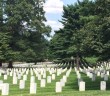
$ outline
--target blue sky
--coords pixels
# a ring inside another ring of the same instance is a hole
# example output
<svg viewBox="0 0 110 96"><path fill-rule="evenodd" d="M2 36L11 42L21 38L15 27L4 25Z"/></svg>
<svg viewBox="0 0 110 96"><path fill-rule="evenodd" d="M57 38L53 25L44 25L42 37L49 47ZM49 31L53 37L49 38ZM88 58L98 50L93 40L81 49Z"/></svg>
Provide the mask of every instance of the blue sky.
<svg viewBox="0 0 110 96"><path fill-rule="evenodd" d="M46 25L50 25L52 29L51 35L53 36L54 34L54 30L58 30L58 29L63 27L62 24L57 20L61 20L61 18L63 10L63 5L71 4L75 4L74 3L78 1L76 0L46 0L46 3L44 5L44 9L46 13L45 14L47 20Z"/></svg>

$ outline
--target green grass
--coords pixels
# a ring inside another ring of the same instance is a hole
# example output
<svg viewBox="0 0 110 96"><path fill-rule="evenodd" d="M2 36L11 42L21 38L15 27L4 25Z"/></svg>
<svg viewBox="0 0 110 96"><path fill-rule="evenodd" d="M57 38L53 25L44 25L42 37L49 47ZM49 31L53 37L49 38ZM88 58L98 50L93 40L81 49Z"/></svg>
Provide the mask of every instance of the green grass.
<svg viewBox="0 0 110 96"><path fill-rule="evenodd" d="M35 95L29 94L30 78L29 80L30 76L30 73L28 76L28 80L26 81L26 85L25 89L21 90L19 88L19 84L18 86L19 82L17 85L13 85L12 82L12 77L8 77L8 80L3 81L6 82L10 84L10 89L9 96L110 96L110 77L109 80L107 82L107 91L100 91L100 81L103 80L102 78L98 77L97 76L96 81L91 81L91 79L87 77L84 73L81 73L81 75L83 79L86 83L86 91L82 92L79 92L78 89L78 85L76 73L74 71L73 69L70 75L67 80L67 82L61 93L56 93L55 90L55 83L56 81L60 81L60 80L66 72L65 72L59 76L56 77L56 80L52 80L52 83L47 83L45 88L41 88L40 86L40 82L39 82L36 77L37 87L37 94ZM3 76L1 76L0 79L3 79ZM47 73L47 76L51 74ZM0 93L1 95L1 91Z"/></svg>
<svg viewBox="0 0 110 96"><path fill-rule="evenodd" d="M92 64L96 64L98 59L98 57L87 57L85 58L87 61L88 62Z"/></svg>

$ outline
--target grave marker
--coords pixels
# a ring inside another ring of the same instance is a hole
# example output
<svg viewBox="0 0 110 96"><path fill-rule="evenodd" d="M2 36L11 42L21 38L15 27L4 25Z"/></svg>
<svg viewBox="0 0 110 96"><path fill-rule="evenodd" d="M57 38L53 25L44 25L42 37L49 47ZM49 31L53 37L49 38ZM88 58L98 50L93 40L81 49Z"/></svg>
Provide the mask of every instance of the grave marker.
<svg viewBox="0 0 110 96"><path fill-rule="evenodd" d="M30 83L30 94L36 94L37 90L37 84L35 83Z"/></svg>
<svg viewBox="0 0 110 96"><path fill-rule="evenodd" d="M85 91L85 82L84 81L80 81L79 84L79 91Z"/></svg>
<svg viewBox="0 0 110 96"><path fill-rule="evenodd" d="M4 83L2 87L2 95L9 95L9 84L8 83Z"/></svg>
<svg viewBox="0 0 110 96"><path fill-rule="evenodd" d="M20 80L19 84L19 88L22 89L26 88L25 87L25 81L24 80Z"/></svg>
<svg viewBox="0 0 110 96"><path fill-rule="evenodd" d="M56 90L55 88L56 93L61 92L62 92L61 82L60 84L60 82L56 82Z"/></svg>
<svg viewBox="0 0 110 96"><path fill-rule="evenodd" d="M100 84L100 90L101 90L105 91L106 89L106 81L101 81Z"/></svg>

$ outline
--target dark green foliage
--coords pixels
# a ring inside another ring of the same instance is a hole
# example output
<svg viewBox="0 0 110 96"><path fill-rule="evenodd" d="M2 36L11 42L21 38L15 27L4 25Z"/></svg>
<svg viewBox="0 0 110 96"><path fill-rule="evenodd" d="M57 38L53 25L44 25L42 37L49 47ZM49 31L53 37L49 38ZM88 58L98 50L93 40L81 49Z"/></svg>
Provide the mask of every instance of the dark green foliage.
<svg viewBox="0 0 110 96"><path fill-rule="evenodd" d="M78 3L71 5L64 6L64 11L62 17L62 21L60 21L63 25L64 27L61 29L55 32L55 34L51 41L50 45L50 49L53 57L57 59L58 58L63 59L70 58L70 60L72 56L76 58L77 57L98 57L98 59L102 60L108 60L110 57L110 37L110 16L110 1L108 0L97 0L93 1L87 0L80 1L78 0Z"/></svg>
<svg viewBox="0 0 110 96"><path fill-rule="evenodd" d="M49 36L49 31L50 33L51 29L50 27L45 25L44 23L46 20L45 15L44 17L45 11L44 13L43 6L44 0L1 0L0 2L0 35L2 36L1 34L6 34L7 37L11 37L10 40L6 41L6 44L4 43L5 41L4 39L1 40L4 40L2 45L5 47L6 47L5 50L6 53L5 56L0 55L2 57L0 57L1 59L5 59L7 61L20 61L35 62L40 59L41 60L45 59L45 57L47 54L47 48L48 42L44 37L45 35ZM0 47L0 54L4 53L3 52L3 51ZM6 49L8 46L9 50ZM6 33L7 33L9 34L7 35Z"/></svg>

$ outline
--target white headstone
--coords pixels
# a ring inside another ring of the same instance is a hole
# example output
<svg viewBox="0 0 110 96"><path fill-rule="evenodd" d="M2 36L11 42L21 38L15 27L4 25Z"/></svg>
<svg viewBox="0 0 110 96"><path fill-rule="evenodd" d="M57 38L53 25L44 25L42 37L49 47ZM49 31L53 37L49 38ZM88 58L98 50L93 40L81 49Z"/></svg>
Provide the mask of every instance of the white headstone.
<svg viewBox="0 0 110 96"><path fill-rule="evenodd" d="M33 76L31 76L30 81L31 83L35 83L35 77Z"/></svg>
<svg viewBox="0 0 110 96"><path fill-rule="evenodd" d="M13 76L13 84L17 84L17 77L15 76Z"/></svg>
<svg viewBox="0 0 110 96"><path fill-rule="evenodd" d="M85 91L85 83L86 82L83 81L79 82L79 91Z"/></svg>
<svg viewBox="0 0 110 96"><path fill-rule="evenodd" d="M30 83L30 94L36 94L37 90L37 84L35 83Z"/></svg>
<svg viewBox="0 0 110 96"><path fill-rule="evenodd" d="M41 79L41 85L39 86L44 87L46 86L46 80L45 79Z"/></svg>
<svg viewBox="0 0 110 96"><path fill-rule="evenodd" d="M67 71L66 74L67 77L69 77L70 73L70 71Z"/></svg>
<svg viewBox="0 0 110 96"><path fill-rule="evenodd" d="M55 89L56 93L61 92L62 92L62 87L60 82L56 82L56 91Z"/></svg>
<svg viewBox="0 0 110 96"><path fill-rule="evenodd" d="M4 83L2 89L2 95L9 95L9 84L8 83Z"/></svg>
<svg viewBox="0 0 110 96"><path fill-rule="evenodd" d="M93 73L90 73L89 76L89 78L92 78L93 77Z"/></svg>
<svg viewBox="0 0 110 96"><path fill-rule="evenodd" d="M104 73L101 73L101 78L105 77L104 76Z"/></svg>
<svg viewBox="0 0 110 96"><path fill-rule="evenodd" d="M47 76L47 83L51 83L51 76Z"/></svg>
<svg viewBox="0 0 110 96"><path fill-rule="evenodd" d="M101 81L100 84L100 90L101 90L105 91L106 89L106 81Z"/></svg>
<svg viewBox="0 0 110 96"><path fill-rule="evenodd" d="M92 76L92 81L96 81L95 80L96 77L94 73Z"/></svg>
<svg viewBox="0 0 110 96"><path fill-rule="evenodd" d="M7 80L7 75L4 75L4 80Z"/></svg>
<svg viewBox="0 0 110 96"><path fill-rule="evenodd" d="M87 72L87 76L89 77L90 76L90 72Z"/></svg>
<svg viewBox="0 0 110 96"><path fill-rule="evenodd" d="M46 73L44 73L43 76L43 78L46 78Z"/></svg>
<svg viewBox="0 0 110 96"><path fill-rule="evenodd" d="M107 71L107 75L109 76L109 71Z"/></svg>
<svg viewBox="0 0 110 96"><path fill-rule="evenodd" d="M18 79L21 79L21 74L18 74Z"/></svg>
<svg viewBox="0 0 110 96"><path fill-rule="evenodd" d="M61 69L57 69L57 75L58 77L61 73Z"/></svg>
<svg viewBox="0 0 110 96"><path fill-rule="evenodd" d="M77 73L77 78L80 79L81 78L81 74L79 73Z"/></svg>
<svg viewBox="0 0 110 96"><path fill-rule="evenodd" d="M67 78L68 77L64 76L63 77L64 82L67 82Z"/></svg>
<svg viewBox="0 0 110 96"><path fill-rule="evenodd" d="M0 90L1 90L3 85L3 81L1 79L0 81Z"/></svg>
<svg viewBox="0 0 110 96"><path fill-rule="evenodd" d="M98 70L97 75L98 76L100 76L100 72Z"/></svg>
<svg viewBox="0 0 110 96"><path fill-rule="evenodd" d="M104 81L108 81L108 75L104 75Z"/></svg>
<svg viewBox="0 0 110 96"><path fill-rule="evenodd" d="M29 72L29 71L27 69L26 74L27 76Z"/></svg>
<svg viewBox="0 0 110 96"><path fill-rule="evenodd" d="M33 71L31 71L31 75L33 75Z"/></svg>
<svg viewBox="0 0 110 96"><path fill-rule="evenodd" d="M60 83L62 87L65 86L65 81L62 79L60 79Z"/></svg>
<svg viewBox="0 0 110 96"><path fill-rule="evenodd" d="M10 75L11 77L13 74L11 70Z"/></svg>
<svg viewBox="0 0 110 96"><path fill-rule="evenodd" d="M55 74L52 74L52 80L55 80Z"/></svg>
<svg viewBox="0 0 110 96"><path fill-rule="evenodd" d="M41 75L38 75L38 80L41 80Z"/></svg>
<svg viewBox="0 0 110 96"><path fill-rule="evenodd" d="M26 88L25 87L25 80L20 80L19 84L19 88L22 89Z"/></svg>
<svg viewBox="0 0 110 96"><path fill-rule="evenodd" d="M27 75L23 75L23 80L27 80Z"/></svg>

